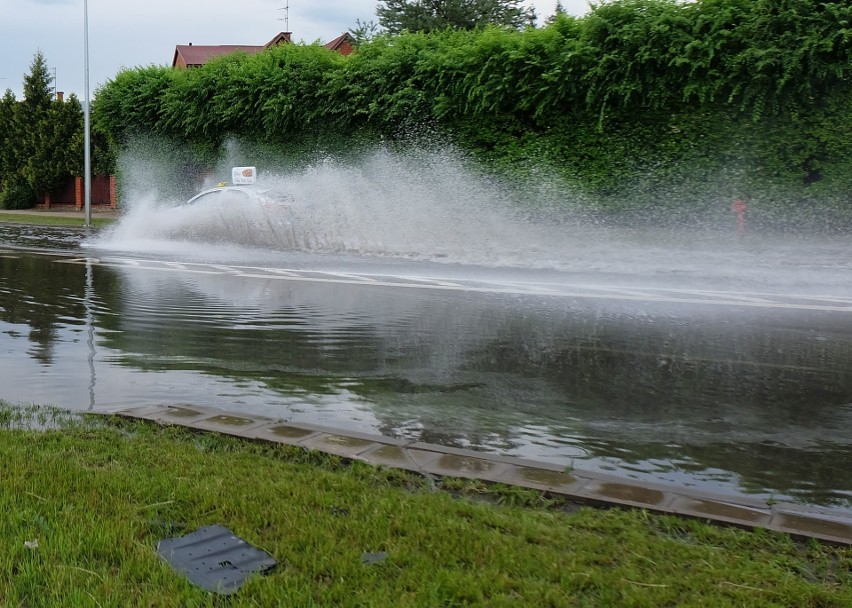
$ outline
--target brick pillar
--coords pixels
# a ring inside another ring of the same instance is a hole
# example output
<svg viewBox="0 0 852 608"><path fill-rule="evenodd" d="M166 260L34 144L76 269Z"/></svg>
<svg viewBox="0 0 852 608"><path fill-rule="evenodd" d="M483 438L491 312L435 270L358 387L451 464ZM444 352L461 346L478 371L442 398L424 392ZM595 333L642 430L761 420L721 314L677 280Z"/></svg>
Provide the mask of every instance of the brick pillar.
<svg viewBox="0 0 852 608"><path fill-rule="evenodd" d="M117 206L117 190L116 175L109 175L109 204L110 208L115 209Z"/></svg>
<svg viewBox="0 0 852 608"><path fill-rule="evenodd" d="M46 209L50 209L51 205L51 197L49 192L45 194L44 199L44 206Z"/></svg>
<svg viewBox="0 0 852 608"><path fill-rule="evenodd" d="M84 202L84 198L83 177L75 177L75 208L78 210L82 209Z"/></svg>

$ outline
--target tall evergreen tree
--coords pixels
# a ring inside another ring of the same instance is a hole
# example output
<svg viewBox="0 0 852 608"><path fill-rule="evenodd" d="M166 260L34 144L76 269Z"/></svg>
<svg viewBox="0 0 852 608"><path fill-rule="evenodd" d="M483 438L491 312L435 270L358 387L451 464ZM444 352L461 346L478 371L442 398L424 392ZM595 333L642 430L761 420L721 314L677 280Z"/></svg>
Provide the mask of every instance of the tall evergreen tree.
<svg viewBox="0 0 852 608"><path fill-rule="evenodd" d="M39 50L35 55L28 74L24 77L23 88L24 97L21 102L16 117L16 127L18 146L17 160L19 176L31 187L33 191L40 194L48 192L54 187L53 180L45 179L44 162L51 152L46 148L50 145L47 133L52 130L51 119L51 110L53 103L51 88L52 80L43 53Z"/></svg>
<svg viewBox="0 0 852 608"><path fill-rule="evenodd" d="M519 29L534 25L536 15L534 9L524 7L522 0L382 0L377 9L378 22L388 33L397 34L407 31L412 32L425 32L448 29L470 30L490 25L498 25Z"/></svg>
<svg viewBox="0 0 852 608"><path fill-rule="evenodd" d="M50 128L45 134L48 141L45 147L47 151L45 168L46 174L45 179L58 185L71 175L83 176L83 111L82 106L76 95L72 94L63 102L58 101L54 102L51 112Z"/></svg>
<svg viewBox="0 0 852 608"><path fill-rule="evenodd" d="M548 24L553 23L558 17L563 16L567 14L561 2L562 1L557 0L555 8L554 13L545 20L545 23Z"/></svg>
<svg viewBox="0 0 852 608"><path fill-rule="evenodd" d="M51 86L53 79L49 72L43 53L39 49L36 53L30 67L30 72L25 76L23 84L23 95L24 93L23 105L26 112L46 111L50 106L53 98Z"/></svg>
<svg viewBox="0 0 852 608"><path fill-rule="evenodd" d="M15 130L18 103L13 92L8 88L0 101L0 192L2 192L8 184L15 166L16 135Z"/></svg>
<svg viewBox="0 0 852 608"><path fill-rule="evenodd" d="M10 173L17 183L24 182L37 194L41 195L56 191L67 177L82 172L82 152L79 143L83 117L80 103L73 94L67 101L55 100L52 91L52 79L43 55L39 50L34 57L29 73L25 76L23 89L24 97L14 113L14 123L15 152Z"/></svg>
<svg viewBox="0 0 852 608"><path fill-rule="evenodd" d="M356 23L355 27L349 29L349 33L353 37L355 48L373 39L379 32L379 26L376 22L371 20L363 23L360 19L356 19Z"/></svg>

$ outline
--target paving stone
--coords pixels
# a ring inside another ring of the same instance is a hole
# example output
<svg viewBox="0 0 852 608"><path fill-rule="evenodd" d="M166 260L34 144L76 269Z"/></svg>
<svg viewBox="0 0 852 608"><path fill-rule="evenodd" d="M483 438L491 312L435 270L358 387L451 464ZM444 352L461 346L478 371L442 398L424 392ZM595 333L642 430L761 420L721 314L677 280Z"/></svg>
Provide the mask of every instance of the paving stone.
<svg viewBox="0 0 852 608"><path fill-rule="evenodd" d="M231 415L218 414L196 421L192 423L192 427L203 430L218 432L229 435L250 438L255 438L255 429L269 423L269 419L261 418L261 419Z"/></svg>
<svg viewBox="0 0 852 608"><path fill-rule="evenodd" d="M287 424L275 423L268 424L252 429L255 438L290 445L302 445L303 441L308 438L321 434L317 431Z"/></svg>
<svg viewBox="0 0 852 608"><path fill-rule="evenodd" d="M171 424L175 424L194 427L202 420L211 416L215 412L204 408L184 406L168 406L163 408L158 412L147 415L146 418L152 420L163 423Z"/></svg>
<svg viewBox="0 0 852 608"><path fill-rule="evenodd" d="M841 521L830 519L790 513L776 513L770 523L770 528L792 534L818 538L846 545L852 545L852 521Z"/></svg>
<svg viewBox="0 0 852 608"><path fill-rule="evenodd" d="M164 415L177 418L193 418L199 415L207 414L211 411L201 408L195 408L188 406L168 406L164 408L163 416Z"/></svg>
<svg viewBox="0 0 852 608"><path fill-rule="evenodd" d="M302 442L303 446L347 458L355 458L360 454L376 444L374 441L350 436L335 434L321 433Z"/></svg>
<svg viewBox="0 0 852 608"><path fill-rule="evenodd" d="M691 516L729 523L744 525L748 527L767 527L773 515L767 510L760 510L738 505L688 496L679 495L667 506L666 510L676 514Z"/></svg>
<svg viewBox="0 0 852 608"><path fill-rule="evenodd" d="M423 442L416 442L407 444L409 448L446 454L450 454L488 460L500 463L518 465L524 465L536 468L557 471L563 471L565 467L562 465L519 458L508 456L503 456L475 450L445 446Z"/></svg>
<svg viewBox="0 0 852 608"><path fill-rule="evenodd" d="M675 497L671 494L660 490L633 484L609 482L602 482L598 480L590 480L578 493L578 495L596 501L626 505L661 509Z"/></svg>
<svg viewBox="0 0 852 608"><path fill-rule="evenodd" d="M590 471L577 468L572 468L570 472L572 476L602 483L609 483L639 486L648 489L653 489L663 492L676 491L672 488L680 486L647 480L642 480L622 475L611 474L600 471ZM710 495L709 499L715 499L715 495ZM692 491L682 493L693 495Z"/></svg>
<svg viewBox="0 0 852 608"><path fill-rule="evenodd" d="M445 454L444 453L428 450L423 450L410 447L405 447L406 455L417 465L420 470L424 470L424 468Z"/></svg>
<svg viewBox="0 0 852 608"><path fill-rule="evenodd" d="M512 485L555 492L568 495L572 495L581 489L589 481L585 479L579 479L567 473L534 467L509 465L498 477L497 481Z"/></svg>
<svg viewBox="0 0 852 608"><path fill-rule="evenodd" d="M322 434L344 435L350 437L367 440L372 442L390 445L406 446L410 444L410 440L397 438L381 435L348 430L344 431L339 428L332 427L303 422L298 422L288 421L286 424L291 427L309 430Z"/></svg>
<svg viewBox="0 0 852 608"><path fill-rule="evenodd" d="M508 465L481 458L451 454L443 454L438 458L430 461L423 467L424 471L434 474L445 476L472 478L488 480L495 480L504 472Z"/></svg>
<svg viewBox="0 0 852 608"><path fill-rule="evenodd" d="M98 411L94 413L104 413L107 415L117 415L132 418L146 419L151 420L153 415L162 413L165 408L162 406L139 406L141 407L136 407L112 409L105 411Z"/></svg>
<svg viewBox="0 0 852 608"><path fill-rule="evenodd" d="M358 456L360 459L372 464L392 467L415 471L419 471L420 467L409 454L407 450L403 447L394 445L383 445L377 444L375 448L372 448Z"/></svg>
<svg viewBox="0 0 852 608"><path fill-rule="evenodd" d="M139 410L148 410L152 409L152 406L146 406L128 407L124 405L110 405L106 406L97 406L97 408L88 412L92 414L108 416L117 415L129 416L129 413Z"/></svg>
<svg viewBox="0 0 852 608"><path fill-rule="evenodd" d="M670 486L654 486L665 491L672 491L695 499L732 505L751 509L759 511L770 511L769 505L766 499L754 496L744 495L729 494L718 492L705 491L690 487L686 487L678 489L674 489Z"/></svg>

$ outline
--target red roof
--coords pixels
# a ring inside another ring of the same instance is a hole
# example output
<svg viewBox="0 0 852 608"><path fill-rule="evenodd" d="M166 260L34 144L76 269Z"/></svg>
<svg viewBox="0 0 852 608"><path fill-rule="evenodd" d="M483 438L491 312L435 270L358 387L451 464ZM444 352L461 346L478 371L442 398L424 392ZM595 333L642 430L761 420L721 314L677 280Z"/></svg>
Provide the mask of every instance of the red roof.
<svg viewBox="0 0 852 608"><path fill-rule="evenodd" d="M347 55L351 53L354 40L349 33L344 33L331 41L325 44L324 47L334 51L339 51L342 55Z"/></svg>
<svg viewBox="0 0 852 608"><path fill-rule="evenodd" d="M195 45L191 44L185 45L177 45L175 50L172 67L194 67L203 65L214 58L240 51L250 54L255 54L263 50L285 43L291 42L291 32L280 32L267 43L261 46L249 45ZM328 49L347 55L351 53L353 40L349 33L345 33L324 45Z"/></svg>
<svg viewBox="0 0 852 608"><path fill-rule="evenodd" d="M262 50L264 46L240 45L217 45L213 46L205 45L177 45L174 56L172 66L200 66L217 57L233 53L237 51L242 51L250 54L254 54Z"/></svg>
<svg viewBox="0 0 852 608"><path fill-rule="evenodd" d="M264 49L268 49L278 45L285 42L292 42L291 37L291 32L281 32L263 46Z"/></svg>

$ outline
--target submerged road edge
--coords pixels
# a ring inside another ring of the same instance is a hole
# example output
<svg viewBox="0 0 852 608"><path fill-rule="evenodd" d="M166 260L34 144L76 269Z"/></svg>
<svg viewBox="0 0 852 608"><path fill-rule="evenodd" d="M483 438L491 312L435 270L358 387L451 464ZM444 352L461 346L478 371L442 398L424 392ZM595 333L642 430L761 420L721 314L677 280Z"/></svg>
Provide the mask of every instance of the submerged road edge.
<svg viewBox="0 0 852 608"><path fill-rule="evenodd" d="M811 538L838 545L852 546L852 514L828 508L778 501L771 504L758 498L698 491L683 487L651 483L633 483L621 477L565 468L554 464L363 433L195 406L145 406L126 408L101 408L87 413L146 420L165 425L175 425L248 439L284 444L315 450L374 465L404 469L428 475L475 479L527 488L563 497L570 501L593 506L638 508L748 529L766 529L805 539Z"/></svg>

